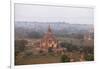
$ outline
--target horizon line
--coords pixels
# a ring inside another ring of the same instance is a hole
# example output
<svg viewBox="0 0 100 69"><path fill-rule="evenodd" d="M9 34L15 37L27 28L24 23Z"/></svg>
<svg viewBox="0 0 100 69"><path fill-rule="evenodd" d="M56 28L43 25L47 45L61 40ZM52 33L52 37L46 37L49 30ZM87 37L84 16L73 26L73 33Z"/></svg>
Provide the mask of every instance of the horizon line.
<svg viewBox="0 0 100 69"><path fill-rule="evenodd" d="M62 24L94 24L94 23L70 23L70 22L66 22L66 21L51 21L51 22L50 21L42 21L42 22L39 21L14 21L14 22L25 22L25 23L31 22L31 23L39 23L39 24L41 23L44 24L45 23L46 24L47 23L48 24L48 23L51 23L52 24L52 23L57 23L58 24L58 23L62 23ZM58 22L58 23L57 23Z"/></svg>

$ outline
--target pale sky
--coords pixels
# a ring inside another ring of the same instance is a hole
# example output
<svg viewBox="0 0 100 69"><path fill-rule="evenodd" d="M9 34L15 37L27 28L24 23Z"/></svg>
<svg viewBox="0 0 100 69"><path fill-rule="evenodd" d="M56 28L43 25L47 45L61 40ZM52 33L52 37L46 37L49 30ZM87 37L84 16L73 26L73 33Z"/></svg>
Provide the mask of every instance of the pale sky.
<svg viewBox="0 0 100 69"><path fill-rule="evenodd" d="M39 22L66 22L76 24L93 24L94 20L93 22L94 18L94 13L93 8L86 8L72 7L65 7L51 6L36 5L19 4L15 4L15 10L14 8L15 12L15 21L23 21L36 22L34 21Z"/></svg>

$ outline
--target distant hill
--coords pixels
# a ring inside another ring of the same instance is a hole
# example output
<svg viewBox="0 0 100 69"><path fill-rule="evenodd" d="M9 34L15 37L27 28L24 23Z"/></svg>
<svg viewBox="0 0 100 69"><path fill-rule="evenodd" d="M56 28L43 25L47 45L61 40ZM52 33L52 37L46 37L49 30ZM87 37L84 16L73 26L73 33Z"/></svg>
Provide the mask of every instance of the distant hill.
<svg viewBox="0 0 100 69"><path fill-rule="evenodd" d="M83 34L87 32L91 29L93 25L91 24L72 24L64 22L28 22L20 21L22 22L16 21L15 24L15 38L39 38L43 36L43 35L47 30L49 25L50 25L53 32L56 36L67 36L71 34Z"/></svg>

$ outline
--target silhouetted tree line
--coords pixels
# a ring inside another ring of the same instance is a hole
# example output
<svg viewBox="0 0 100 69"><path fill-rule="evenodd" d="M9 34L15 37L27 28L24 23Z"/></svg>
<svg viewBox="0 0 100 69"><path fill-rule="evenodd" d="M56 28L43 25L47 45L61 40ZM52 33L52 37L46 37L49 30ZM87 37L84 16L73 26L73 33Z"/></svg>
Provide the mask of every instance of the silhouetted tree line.
<svg viewBox="0 0 100 69"><path fill-rule="evenodd" d="M29 38L41 38L43 36L42 33L36 32L38 31L32 31L34 32L30 32L28 35Z"/></svg>

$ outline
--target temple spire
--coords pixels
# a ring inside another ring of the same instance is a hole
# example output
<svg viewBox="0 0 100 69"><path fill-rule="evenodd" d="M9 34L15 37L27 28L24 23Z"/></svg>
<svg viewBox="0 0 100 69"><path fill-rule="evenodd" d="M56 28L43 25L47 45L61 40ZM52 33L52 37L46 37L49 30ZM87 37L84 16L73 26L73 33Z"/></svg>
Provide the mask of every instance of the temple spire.
<svg viewBox="0 0 100 69"><path fill-rule="evenodd" d="M48 32L51 32L51 28L49 23Z"/></svg>

